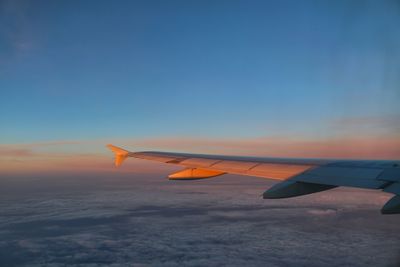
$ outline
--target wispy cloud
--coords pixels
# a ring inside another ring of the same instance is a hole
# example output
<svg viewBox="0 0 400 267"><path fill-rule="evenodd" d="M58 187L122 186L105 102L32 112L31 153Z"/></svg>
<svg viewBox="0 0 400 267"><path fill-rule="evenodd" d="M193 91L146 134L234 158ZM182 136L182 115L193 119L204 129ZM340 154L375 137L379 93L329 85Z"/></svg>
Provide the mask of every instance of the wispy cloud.
<svg viewBox="0 0 400 267"><path fill-rule="evenodd" d="M30 157L34 156L34 154L30 149L22 148L13 148L1 147L0 145L0 157L4 158L5 157Z"/></svg>
<svg viewBox="0 0 400 267"><path fill-rule="evenodd" d="M134 161L130 161L117 170L113 163L113 157L112 153L96 153L100 147L106 150L103 143L91 141L52 141L47 142L24 144L0 145L0 174L22 174L37 173L44 174L48 173L65 172L77 173L90 172L94 173L115 171L122 172L151 173L158 171L164 167L151 162Z"/></svg>
<svg viewBox="0 0 400 267"><path fill-rule="evenodd" d="M174 137L164 138L120 139L94 140L67 140L20 144L6 144L0 145L0 172L6 173L21 172L27 173L32 172L45 172L66 171L79 172L90 171L94 172L115 171L112 153L107 150L104 145L108 143L113 143L133 151L150 150L179 151L183 152L238 155L282 157L331 158L364 159L400 159L400 139L396 134L386 135L377 135L375 133L370 135L364 134L339 135L338 137L325 138L289 137L262 137L249 139L233 138ZM162 165L140 160L128 160L118 171L132 171L145 173L157 172L167 167ZM343 121L337 123L353 125L352 121ZM360 123L370 123L370 120L360 119Z"/></svg>

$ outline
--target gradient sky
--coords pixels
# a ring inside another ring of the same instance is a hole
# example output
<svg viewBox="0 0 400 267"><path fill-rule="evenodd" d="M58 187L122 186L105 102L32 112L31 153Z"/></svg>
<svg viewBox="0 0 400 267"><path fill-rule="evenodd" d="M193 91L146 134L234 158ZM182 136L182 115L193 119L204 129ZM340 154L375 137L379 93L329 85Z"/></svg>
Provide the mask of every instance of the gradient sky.
<svg viewBox="0 0 400 267"><path fill-rule="evenodd" d="M0 5L0 152L3 156L13 150L13 161L24 153L32 153L32 147L53 143L53 153L103 153L103 144L120 140L119 145L124 145L130 140L158 140L160 149L171 143L171 139L200 140L204 146L228 139L246 145L249 140L280 140L288 150L293 142L308 145L303 140L319 140L321 150L317 153L304 153L308 156L330 156L325 147L362 139L361 145L390 150L375 154L380 158L400 158L400 88L400 6L398 1L119 1L12 1L2 0ZM187 146L172 150L193 150L204 152L200 144L194 149L189 141ZM365 158L365 148L356 150L350 157ZM292 156L300 154L259 152L255 154ZM367 157L374 157L375 150L368 147ZM233 151L221 149L213 152L225 153ZM86 149L81 144L95 142Z"/></svg>

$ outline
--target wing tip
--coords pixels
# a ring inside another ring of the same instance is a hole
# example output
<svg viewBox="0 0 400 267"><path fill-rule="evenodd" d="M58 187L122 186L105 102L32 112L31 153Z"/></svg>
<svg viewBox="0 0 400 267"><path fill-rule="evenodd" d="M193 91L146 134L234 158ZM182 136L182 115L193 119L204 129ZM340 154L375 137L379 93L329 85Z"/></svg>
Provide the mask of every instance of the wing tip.
<svg viewBox="0 0 400 267"><path fill-rule="evenodd" d="M111 144L107 144L106 147L108 148L114 153L115 159L114 163L116 167L119 167L128 156L129 155L129 151L123 149L119 147L115 146Z"/></svg>

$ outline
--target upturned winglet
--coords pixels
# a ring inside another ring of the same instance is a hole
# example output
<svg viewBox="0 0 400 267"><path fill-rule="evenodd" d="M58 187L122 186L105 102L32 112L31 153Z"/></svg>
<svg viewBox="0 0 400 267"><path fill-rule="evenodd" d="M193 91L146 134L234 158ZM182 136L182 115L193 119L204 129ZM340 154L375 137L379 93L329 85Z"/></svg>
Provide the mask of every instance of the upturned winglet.
<svg viewBox="0 0 400 267"><path fill-rule="evenodd" d="M128 157L129 153L130 152L119 147L109 144L106 146L114 153L115 157L115 166L120 166L124 160Z"/></svg>

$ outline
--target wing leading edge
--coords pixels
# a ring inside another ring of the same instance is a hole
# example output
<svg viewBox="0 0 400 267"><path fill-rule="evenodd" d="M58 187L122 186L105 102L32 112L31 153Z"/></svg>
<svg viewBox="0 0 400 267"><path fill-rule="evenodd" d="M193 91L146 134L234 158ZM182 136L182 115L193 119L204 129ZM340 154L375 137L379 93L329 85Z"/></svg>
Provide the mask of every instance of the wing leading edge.
<svg viewBox="0 0 400 267"><path fill-rule="evenodd" d="M339 160L272 158L247 157L177 153L149 151L141 152L133 152L111 145L106 145L115 153L115 165L120 166L125 159L130 157L155 161L183 166L184 169L168 176L170 180L188 180L210 178L228 173L259 177L283 181L264 192L263 198L284 198L304 195L327 190L340 186L346 186L382 190L396 195L385 204L381 211L384 214L400 213L400 161L366 160Z"/></svg>

